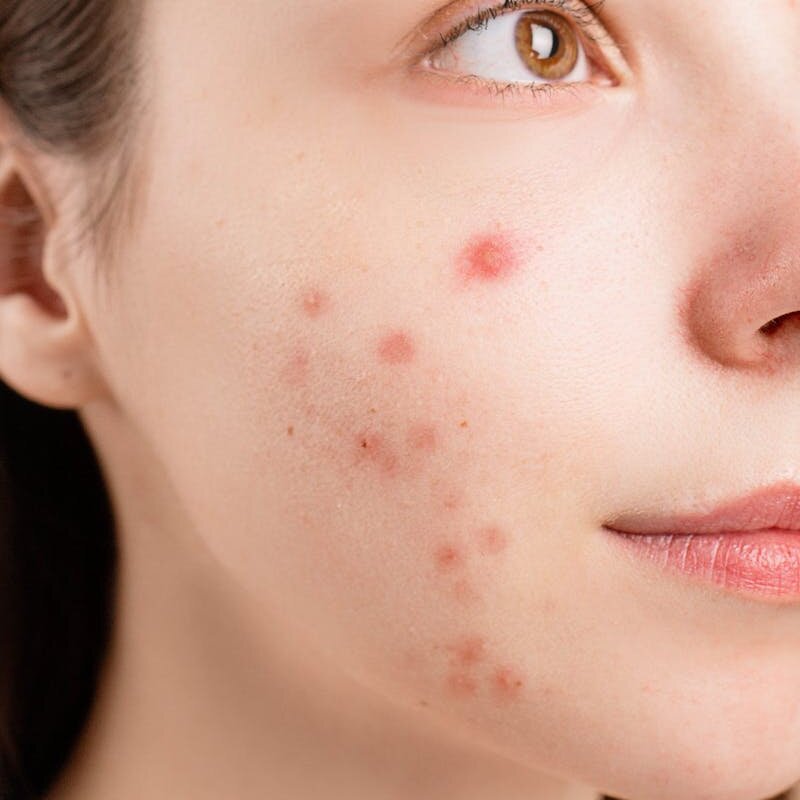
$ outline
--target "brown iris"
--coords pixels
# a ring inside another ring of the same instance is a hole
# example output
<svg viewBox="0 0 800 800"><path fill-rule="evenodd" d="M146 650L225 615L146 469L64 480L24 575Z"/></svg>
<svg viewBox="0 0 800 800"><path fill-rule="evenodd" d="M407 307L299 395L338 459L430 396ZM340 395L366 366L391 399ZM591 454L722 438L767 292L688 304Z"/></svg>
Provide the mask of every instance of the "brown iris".
<svg viewBox="0 0 800 800"><path fill-rule="evenodd" d="M515 41L517 50L526 66L538 77L549 79L559 79L569 74L576 65L578 58L578 41L574 30L564 17L556 13L542 10L522 13L515 25Z"/></svg>

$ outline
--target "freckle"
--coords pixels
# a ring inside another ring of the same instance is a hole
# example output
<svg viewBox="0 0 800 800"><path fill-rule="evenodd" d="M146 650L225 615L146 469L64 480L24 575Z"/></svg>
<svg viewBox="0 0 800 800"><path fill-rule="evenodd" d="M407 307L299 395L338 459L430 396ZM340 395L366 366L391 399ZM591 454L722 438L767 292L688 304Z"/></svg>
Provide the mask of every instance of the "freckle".
<svg viewBox="0 0 800 800"><path fill-rule="evenodd" d="M291 437L294 435L294 426L289 425L287 429L287 435Z"/></svg>
<svg viewBox="0 0 800 800"><path fill-rule="evenodd" d="M377 351L379 359L384 363L395 364L408 363L412 361L415 355L415 347L413 341L407 333L400 331L396 331L386 335L379 341Z"/></svg>
<svg viewBox="0 0 800 800"><path fill-rule="evenodd" d="M331 302L329 295L317 288L311 288L304 293L301 299L303 309L306 315L311 318L317 318L330 308Z"/></svg>
<svg viewBox="0 0 800 800"><path fill-rule="evenodd" d="M477 685L474 679L468 674L461 672L453 672L448 675L447 680L447 686L452 693L459 696L470 696L476 694Z"/></svg>
<svg viewBox="0 0 800 800"><path fill-rule="evenodd" d="M503 234L485 234L473 236L458 255L458 271L463 281L468 283L474 281L486 283L500 281L512 275L518 269L519 261L516 250L508 236Z"/></svg>
<svg viewBox="0 0 800 800"><path fill-rule="evenodd" d="M451 544L446 544L439 547L434 554L435 563L438 569L443 572L448 572L458 568L464 564L464 558L462 553L458 548Z"/></svg>
<svg viewBox="0 0 800 800"><path fill-rule="evenodd" d="M468 426L468 422L467 420L463 420L459 423L459 427L462 428L467 428Z"/></svg>
<svg viewBox="0 0 800 800"><path fill-rule="evenodd" d="M408 433L408 443L411 448L428 452L432 452L436 449L437 443L437 438L435 429L431 426L427 425L416 425L411 428Z"/></svg>
<svg viewBox="0 0 800 800"><path fill-rule="evenodd" d="M481 553L488 555L497 554L503 551L508 545L508 536L503 530L496 526L488 526L479 530L477 533L478 546Z"/></svg>
<svg viewBox="0 0 800 800"><path fill-rule="evenodd" d="M420 700L418 704L422 707L429 707L429 702L425 700Z"/></svg>
<svg viewBox="0 0 800 800"><path fill-rule="evenodd" d="M486 643L484 637L480 636L470 636L462 639L453 645L450 645L448 649L452 651L454 664L466 667L479 663L485 656Z"/></svg>
<svg viewBox="0 0 800 800"><path fill-rule="evenodd" d="M495 669L491 679L492 685L495 695L503 699L511 699L517 696L522 691L523 685L523 681L522 677L517 671L510 667L504 666L500 666Z"/></svg>

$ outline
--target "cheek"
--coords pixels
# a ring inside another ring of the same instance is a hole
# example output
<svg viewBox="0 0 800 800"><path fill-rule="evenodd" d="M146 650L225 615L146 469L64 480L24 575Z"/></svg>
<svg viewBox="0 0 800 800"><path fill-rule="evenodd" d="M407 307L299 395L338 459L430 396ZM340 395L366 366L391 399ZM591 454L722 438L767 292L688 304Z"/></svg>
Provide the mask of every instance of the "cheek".
<svg viewBox="0 0 800 800"><path fill-rule="evenodd" d="M512 522L499 518L485 501L477 476L482 465L475 454L492 450L486 409L468 384L460 382L458 366L441 363L429 326L408 324L401 317L370 321L364 332L343 334L341 326L349 326L344 310L351 303L326 285L300 288L290 308L292 333L276 348L275 395L280 397L279 446L290 504L285 522L294 539L283 574L295 577L304 571L317 575L308 614L358 609L358 626L339 630L345 647L356 653L370 652L380 640L384 662L381 673L415 689L423 705L436 706L437 701L511 703L523 698L527 682L523 669L506 655L493 637L493 599L519 546ZM509 280L520 265L509 241L474 239L454 255L442 282L456 302L464 280L486 282ZM325 621L326 635L333 635L342 618Z"/></svg>

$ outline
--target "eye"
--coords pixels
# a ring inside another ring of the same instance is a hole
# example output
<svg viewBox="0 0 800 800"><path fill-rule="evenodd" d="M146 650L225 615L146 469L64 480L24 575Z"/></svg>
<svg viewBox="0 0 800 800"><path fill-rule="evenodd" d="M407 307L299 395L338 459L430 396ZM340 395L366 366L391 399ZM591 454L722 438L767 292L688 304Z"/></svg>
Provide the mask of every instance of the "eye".
<svg viewBox="0 0 800 800"><path fill-rule="evenodd" d="M418 66L435 72L512 88L522 86L536 90L577 84L613 85L618 82L603 56L601 42L609 38L598 18L581 0L541 0L537 3L520 0L506 0L502 6L480 11L439 36L440 43L429 50Z"/></svg>

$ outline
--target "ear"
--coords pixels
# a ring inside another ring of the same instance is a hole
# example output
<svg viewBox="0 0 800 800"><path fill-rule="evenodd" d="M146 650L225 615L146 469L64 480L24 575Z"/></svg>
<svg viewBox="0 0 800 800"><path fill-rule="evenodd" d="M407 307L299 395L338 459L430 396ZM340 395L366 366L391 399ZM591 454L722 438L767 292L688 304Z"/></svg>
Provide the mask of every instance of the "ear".
<svg viewBox="0 0 800 800"><path fill-rule="evenodd" d="M55 241L54 228L57 216L52 212L46 182L41 179L33 158L26 157L26 151L0 140L0 378L19 394L36 403L56 408L78 408L97 396L102 387L96 367L92 342L73 283L69 264L63 263L69 252Z"/></svg>

